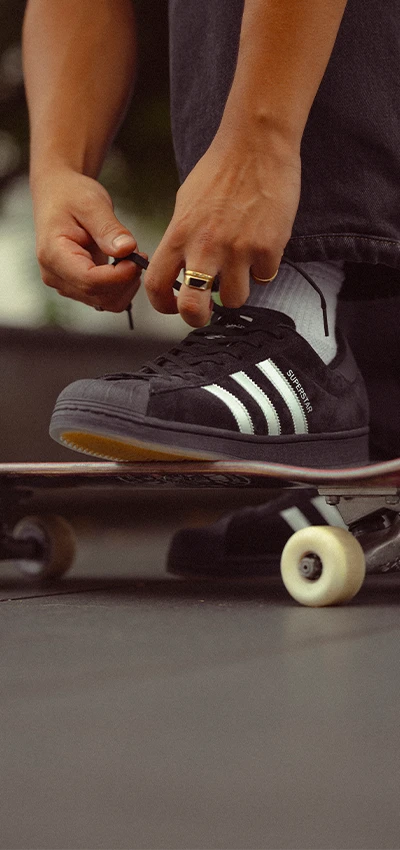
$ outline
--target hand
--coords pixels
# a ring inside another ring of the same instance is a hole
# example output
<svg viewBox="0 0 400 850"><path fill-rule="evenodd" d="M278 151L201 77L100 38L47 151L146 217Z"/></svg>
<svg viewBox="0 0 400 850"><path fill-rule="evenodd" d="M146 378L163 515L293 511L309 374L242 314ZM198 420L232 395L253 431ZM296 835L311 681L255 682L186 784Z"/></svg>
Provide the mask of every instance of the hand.
<svg viewBox="0 0 400 850"><path fill-rule="evenodd" d="M121 312L129 305L140 285L141 269L131 261L122 261L115 267L107 263L107 256L122 257L137 249L136 240L114 215L112 202L108 193L97 181L69 169L61 169L33 182L32 187L37 244L37 255L43 281L47 285L56 289L62 295L92 306L113 312Z"/></svg>
<svg viewBox="0 0 400 850"><path fill-rule="evenodd" d="M182 285L177 300L172 291L173 284L182 267L219 276L221 302L228 307L241 307L249 296L249 273L250 267L259 278L271 278L277 270L283 253L290 236L299 201L301 168L299 151L294 149L283 140L264 140L263 145L246 137L242 142L221 140L217 135L216 139L182 185L177 194L175 210L169 226L150 263L146 276L146 287L151 303L160 312L171 313L179 311L186 322L194 327L205 325L209 319L211 310L210 292L196 290Z"/></svg>

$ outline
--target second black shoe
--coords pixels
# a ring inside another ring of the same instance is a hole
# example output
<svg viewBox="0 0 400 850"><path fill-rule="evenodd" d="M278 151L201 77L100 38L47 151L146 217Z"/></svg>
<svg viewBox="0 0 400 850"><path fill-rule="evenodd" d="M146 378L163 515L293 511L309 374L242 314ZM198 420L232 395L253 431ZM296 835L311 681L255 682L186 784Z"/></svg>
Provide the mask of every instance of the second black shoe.
<svg viewBox="0 0 400 850"><path fill-rule="evenodd" d="M278 574L282 551L287 541L294 532L311 525L333 525L346 527L336 507L327 504L323 496L319 496L316 489L294 488L264 505L239 509L204 527L180 529L172 538L167 557L167 573L188 578L239 578L264 577Z"/></svg>
<svg viewBox="0 0 400 850"><path fill-rule="evenodd" d="M286 463L306 466L335 467L368 462L368 404L364 383L345 339L338 334L338 354L327 366L296 329L293 321L281 312L251 307L228 309L216 305L210 325L193 331L178 345L137 372L108 375L95 379L80 380L67 387L58 398L50 425L50 436L70 448L110 460L129 461L152 459L234 459Z"/></svg>

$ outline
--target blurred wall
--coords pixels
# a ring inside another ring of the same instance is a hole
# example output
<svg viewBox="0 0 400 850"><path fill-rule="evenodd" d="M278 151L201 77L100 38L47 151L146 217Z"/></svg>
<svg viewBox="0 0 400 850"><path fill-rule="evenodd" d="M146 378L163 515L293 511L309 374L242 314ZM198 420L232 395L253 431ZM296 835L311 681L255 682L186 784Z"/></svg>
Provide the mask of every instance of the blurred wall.
<svg viewBox="0 0 400 850"><path fill-rule="evenodd" d="M60 391L69 383L80 378L93 377L120 371L134 371L146 360L155 356L165 350L165 340L141 339L140 345L136 345L134 337L117 337L79 334L50 328L41 330L0 327L0 390L1 394L0 417L0 462L27 461L47 461L84 459L82 455L70 451L55 443L48 435L48 426L54 403Z"/></svg>
<svg viewBox="0 0 400 850"><path fill-rule="evenodd" d="M8 250L0 251L0 377L1 395L0 418L1 461L67 460L73 457L82 457L58 446L48 437L48 423L56 396L65 385L76 379L110 372L132 370L157 353L181 333L180 323L163 324L158 316L153 320L142 295L138 298L139 332L127 336L124 317L115 322L115 334L109 324L101 334L103 317L84 308L77 333L74 327L74 310L41 282L34 252L34 237L29 195L26 189L29 160L29 128L22 76L20 42L25 0L0 0L0 241ZM137 223L142 250L153 251L173 210L177 181L169 123L168 40L167 0L135 0L139 34L139 66L135 93L124 122L108 156L100 179L112 195L115 204L129 227L129 215ZM99 322L99 334L94 331L95 315ZM23 309L28 303L41 309ZM85 321L90 331L85 334ZM93 0L94 11L98 0Z"/></svg>

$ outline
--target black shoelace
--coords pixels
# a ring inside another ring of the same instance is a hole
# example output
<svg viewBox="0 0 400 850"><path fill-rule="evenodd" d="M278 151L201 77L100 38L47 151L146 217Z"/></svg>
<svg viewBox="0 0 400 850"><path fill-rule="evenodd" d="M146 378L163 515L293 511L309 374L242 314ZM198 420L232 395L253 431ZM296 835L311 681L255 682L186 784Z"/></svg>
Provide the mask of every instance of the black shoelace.
<svg viewBox="0 0 400 850"><path fill-rule="evenodd" d="M208 326L196 329L169 351L147 364L138 371L105 375L104 380L114 380L146 379L157 376L169 380L176 378L187 380L190 376L203 379L209 374L215 376L215 368L227 369L235 368L236 364L246 359L249 348L265 350L268 337L278 340L283 339L285 325L277 323L272 317L269 322L265 317L262 325L257 324L254 318L248 326L245 321L238 328L237 317L240 311L231 311L214 304L214 313L219 314L221 318ZM233 328L234 318L237 322Z"/></svg>
<svg viewBox="0 0 400 850"><path fill-rule="evenodd" d="M323 315L324 332L325 336L329 336L329 332L327 316L327 307L325 298L321 290L313 279L301 268L290 260L284 255L281 262L291 266L301 274L318 294L320 298L321 308ZM144 270L146 270L150 262L135 252L133 252L126 257L114 259L113 265L116 265L124 259L132 260L137 265ZM133 330L134 326L132 314L132 302L126 309L130 329ZM178 292L181 286L181 282L176 280L173 288Z"/></svg>

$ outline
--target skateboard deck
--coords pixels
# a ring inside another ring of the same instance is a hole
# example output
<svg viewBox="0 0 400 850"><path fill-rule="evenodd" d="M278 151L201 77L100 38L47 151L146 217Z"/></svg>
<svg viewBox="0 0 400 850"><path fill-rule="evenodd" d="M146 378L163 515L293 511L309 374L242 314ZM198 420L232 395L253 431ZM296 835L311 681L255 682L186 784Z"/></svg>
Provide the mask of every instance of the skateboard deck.
<svg viewBox="0 0 400 850"><path fill-rule="evenodd" d="M242 461L151 461L139 463L89 462L0 463L0 491L22 488L46 488L115 486L119 485L137 487L145 486L164 487L262 487L294 485L357 485L362 489L373 486L400 487L400 458L363 466L344 468L312 468L274 463Z"/></svg>
<svg viewBox="0 0 400 850"><path fill-rule="evenodd" d="M180 488L263 488L267 491L303 487L317 489L329 504L337 506L341 519L336 527L303 528L291 536L282 553L281 570L285 586L294 599L304 605L317 606L336 604L349 601L360 589L366 572L387 572L400 570L400 459L349 468L319 469L271 463L240 461L155 461L139 463L117 463L100 461L51 463L0 463L0 560L14 560L25 576L42 580L54 579L67 571L73 562L75 548L72 529L62 517L52 515L24 516L13 528L9 520L36 491L48 489L91 488L157 489Z"/></svg>

